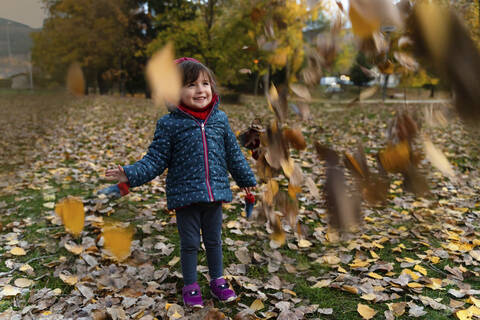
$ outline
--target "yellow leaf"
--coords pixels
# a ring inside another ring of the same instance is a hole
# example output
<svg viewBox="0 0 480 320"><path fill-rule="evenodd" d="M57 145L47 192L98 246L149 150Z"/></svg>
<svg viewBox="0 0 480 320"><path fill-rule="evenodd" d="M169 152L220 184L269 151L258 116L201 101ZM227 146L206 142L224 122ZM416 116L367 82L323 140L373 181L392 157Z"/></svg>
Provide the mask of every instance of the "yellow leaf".
<svg viewBox="0 0 480 320"><path fill-rule="evenodd" d="M41 312L43 313L41 314L47 316L52 314L52 312L48 310L48 311Z"/></svg>
<svg viewBox="0 0 480 320"><path fill-rule="evenodd" d="M431 281L433 282L430 284L428 284L425 286L433 290L437 290L442 288L442 279L436 278L430 278L430 282Z"/></svg>
<svg viewBox="0 0 480 320"><path fill-rule="evenodd" d="M423 288L424 286L422 284L414 282L411 282L407 284L408 287L413 288Z"/></svg>
<svg viewBox="0 0 480 320"><path fill-rule="evenodd" d="M22 288L30 287L30 286L34 284L34 281L26 278L17 278L14 282L15 286Z"/></svg>
<svg viewBox="0 0 480 320"><path fill-rule="evenodd" d="M300 194L302 190L300 186L297 186L290 184L288 186L288 193L291 199L296 199L296 196L299 192Z"/></svg>
<svg viewBox="0 0 480 320"><path fill-rule="evenodd" d="M360 268L367 267L370 263L367 261L358 260L354 260L354 262L348 265L352 268Z"/></svg>
<svg viewBox="0 0 480 320"><path fill-rule="evenodd" d="M379 279L379 280L383 279L383 275L382 277L381 275L374 272L370 272L369 274L368 272L368 276L369 276L375 279Z"/></svg>
<svg viewBox="0 0 480 320"><path fill-rule="evenodd" d="M310 241L304 239L300 239L302 240L298 241L298 246L301 248L307 248L313 245L312 244Z"/></svg>
<svg viewBox="0 0 480 320"><path fill-rule="evenodd" d="M174 61L174 48L172 43L168 43L164 47L154 54L147 64L146 71L148 82L152 90L152 97L156 105L159 105L166 102L177 107L180 96L180 91L182 87L182 77L178 67Z"/></svg>
<svg viewBox="0 0 480 320"><path fill-rule="evenodd" d="M372 250L370 250L370 253L373 259L379 259L379 256Z"/></svg>
<svg viewBox="0 0 480 320"><path fill-rule="evenodd" d="M380 28L380 22L379 18L373 15L371 11L367 8L363 8L364 1L350 0L349 13L349 17L352 24L352 30L354 34L362 38L367 38L369 37Z"/></svg>
<svg viewBox="0 0 480 320"><path fill-rule="evenodd" d="M291 158L285 159L281 158L280 161L281 166L286 177L290 177L293 171L294 167L294 160Z"/></svg>
<svg viewBox="0 0 480 320"><path fill-rule="evenodd" d="M343 273L347 273L347 272L343 267L339 266L337 270L339 272Z"/></svg>
<svg viewBox="0 0 480 320"><path fill-rule="evenodd" d="M328 287L332 281L333 280L328 279L325 279L321 280L316 283L311 287L315 288L319 288Z"/></svg>
<svg viewBox="0 0 480 320"><path fill-rule="evenodd" d="M468 300L467 301L467 302L475 305L475 306L480 308L480 299L475 298L474 296L470 296Z"/></svg>
<svg viewBox="0 0 480 320"><path fill-rule="evenodd" d="M59 276L62 281L69 285L74 285L78 282L78 278L77 276L69 275L60 274Z"/></svg>
<svg viewBox="0 0 480 320"><path fill-rule="evenodd" d="M21 256L26 255L26 253L24 249L19 247L14 247L9 251L11 255Z"/></svg>
<svg viewBox="0 0 480 320"><path fill-rule="evenodd" d="M357 306L357 312L361 315L363 319L368 320L373 318L377 312L373 309L366 305L362 304L359 303Z"/></svg>
<svg viewBox="0 0 480 320"><path fill-rule="evenodd" d="M117 224L113 223L104 226L102 233L104 240L104 245L105 249L109 251L118 261L122 261L126 259L130 255L131 247L131 243L134 232L134 228L130 226L126 227L123 227Z"/></svg>
<svg viewBox="0 0 480 320"><path fill-rule="evenodd" d="M47 202L43 204L43 207L50 209L54 209L55 205L55 203L53 202Z"/></svg>
<svg viewBox="0 0 480 320"><path fill-rule="evenodd" d="M251 304L250 309L251 309L255 312L260 310L264 308L265 307L263 303L260 299L257 299Z"/></svg>
<svg viewBox="0 0 480 320"><path fill-rule="evenodd" d="M20 271L28 273L32 272L35 270L28 264L23 264L19 269Z"/></svg>
<svg viewBox="0 0 480 320"><path fill-rule="evenodd" d="M428 258L430 259L430 260L433 264L437 264L440 260L440 258L435 256L433 257Z"/></svg>
<svg viewBox="0 0 480 320"><path fill-rule="evenodd" d="M82 232L84 225L85 214L82 200L78 198L69 196L58 203L54 211L60 216L65 227L65 230L75 236L78 236Z"/></svg>
<svg viewBox="0 0 480 320"><path fill-rule="evenodd" d="M415 264L414 270L419 272L425 276L427 275L427 270L423 267L417 264L416 266Z"/></svg>
<svg viewBox="0 0 480 320"><path fill-rule="evenodd" d="M325 263L333 265L340 263L341 261L339 257L330 255L326 255L328 256L324 256L323 259L325 262Z"/></svg>
<svg viewBox="0 0 480 320"><path fill-rule="evenodd" d="M406 269L402 270L402 273L405 273L409 275L410 275L410 276L414 281L418 279L420 276L411 270L409 269Z"/></svg>
<svg viewBox="0 0 480 320"><path fill-rule="evenodd" d="M358 294L358 289L355 287L348 285L344 285L343 284L342 289L345 291L349 292L353 294Z"/></svg>
<svg viewBox="0 0 480 320"><path fill-rule="evenodd" d="M426 157L431 163L434 166L439 170L446 176L454 180L455 174L452 168L450 163L443 153L437 149L433 143L431 142L429 138L425 136L423 140Z"/></svg>
<svg viewBox="0 0 480 320"><path fill-rule="evenodd" d="M177 312L179 311L175 311L174 314L173 313L170 317L170 319L178 319L182 317L182 315Z"/></svg>
<svg viewBox="0 0 480 320"><path fill-rule="evenodd" d="M81 66L78 62L75 62L70 65L67 74L66 82L68 91L74 95L77 96L81 96L85 94L85 81L83 73Z"/></svg>
<svg viewBox="0 0 480 320"><path fill-rule="evenodd" d="M406 172L410 163L410 148L407 141L404 140L399 143L394 145L390 145L379 153L379 159L382 165L385 170L391 173L397 173Z"/></svg>
<svg viewBox="0 0 480 320"><path fill-rule="evenodd" d="M1 291L0 295L5 297L5 296L9 297L10 296L15 296L19 294L20 294L20 289L16 287L9 285L5 285L7 286L4 286L2 291Z"/></svg>
<svg viewBox="0 0 480 320"><path fill-rule="evenodd" d="M82 245L78 245L74 243L71 243L73 244L67 242L64 246L68 251L76 255L80 255L83 251L83 249L84 249Z"/></svg>
<svg viewBox="0 0 480 320"><path fill-rule="evenodd" d="M370 293L368 294L364 294L359 297L364 300L371 301L375 300L376 296L376 294L374 293Z"/></svg>
<svg viewBox="0 0 480 320"><path fill-rule="evenodd" d="M297 294L293 291L287 289L283 289L282 292L289 294L293 296L297 296Z"/></svg>
<svg viewBox="0 0 480 320"><path fill-rule="evenodd" d="M174 266L179 260L180 262L180 257L176 257L178 256L175 257L171 260L170 260L168 264L170 266Z"/></svg>
<svg viewBox="0 0 480 320"><path fill-rule="evenodd" d="M470 320L474 317L472 316L479 317L480 315L480 308L477 307L473 305L468 308L469 309L461 310L457 311L455 315L456 315L458 319L463 320Z"/></svg>

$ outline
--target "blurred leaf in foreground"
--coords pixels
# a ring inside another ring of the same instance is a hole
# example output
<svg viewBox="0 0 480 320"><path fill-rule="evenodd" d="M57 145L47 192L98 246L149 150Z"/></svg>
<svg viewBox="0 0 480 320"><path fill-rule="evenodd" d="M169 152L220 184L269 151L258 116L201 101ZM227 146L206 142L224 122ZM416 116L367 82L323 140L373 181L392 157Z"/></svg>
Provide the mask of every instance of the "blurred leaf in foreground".
<svg viewBox="0 0 480 320"><path fill-rule="evenodd" d="M55 207L55 211L57 215L61 218L63 223L65 227L65 230L75 236L79 236L82 231L84 226L85 214L83 202L80 198L69 196L58 203Z"/></svg>

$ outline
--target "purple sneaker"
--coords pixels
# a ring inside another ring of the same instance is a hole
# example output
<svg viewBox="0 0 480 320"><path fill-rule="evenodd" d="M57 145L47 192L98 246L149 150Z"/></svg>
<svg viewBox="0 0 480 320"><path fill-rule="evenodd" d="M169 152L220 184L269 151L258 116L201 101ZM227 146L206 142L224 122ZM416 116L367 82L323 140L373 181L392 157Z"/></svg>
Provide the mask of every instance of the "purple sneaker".
<svg viewBox="0 0 480 320"><path fill-rule="evenodd" d="M222 277L211 281L210 283L210 287L212 296L223 302L229 302L234 300L238 297L237 296L233 290L230 287L226 280Z"/></svg>
<svg viewBox="0 0 480 320"><path fill-rule="evenodd" d="M183 299L184 303L184 305L188 307L203 308L203 302L200 288L197 282L194 283L183 287L182 292Z"/></svg>

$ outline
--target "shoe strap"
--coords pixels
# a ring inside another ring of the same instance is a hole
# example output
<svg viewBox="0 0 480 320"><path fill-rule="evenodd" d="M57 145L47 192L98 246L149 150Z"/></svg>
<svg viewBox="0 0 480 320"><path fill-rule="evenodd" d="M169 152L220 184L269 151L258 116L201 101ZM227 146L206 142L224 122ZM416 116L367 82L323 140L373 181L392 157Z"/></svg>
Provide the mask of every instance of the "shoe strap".
<svg viewBox="0 0 480 320"><path fill-rule="evenodd" d="M190 296L194 296L198 295L198 290L191 290L193 291L189 291L188 293Z"/></svg>

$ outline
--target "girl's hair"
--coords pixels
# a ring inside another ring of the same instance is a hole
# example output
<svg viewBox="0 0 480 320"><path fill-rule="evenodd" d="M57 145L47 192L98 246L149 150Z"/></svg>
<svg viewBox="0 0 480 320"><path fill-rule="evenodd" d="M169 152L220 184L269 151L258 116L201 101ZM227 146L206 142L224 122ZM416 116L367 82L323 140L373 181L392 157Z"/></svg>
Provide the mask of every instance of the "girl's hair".
<svg viewBox="0 0 480 320"><path fill-rule="evenodd" d="M212 71L207 67L201 63L189 60L184 60L178 64L182 74L183 78L183 86L196 81L201 73L205 73L209 80L212 90L212 94L216 94L216 83L215 78Z"/></svg>

